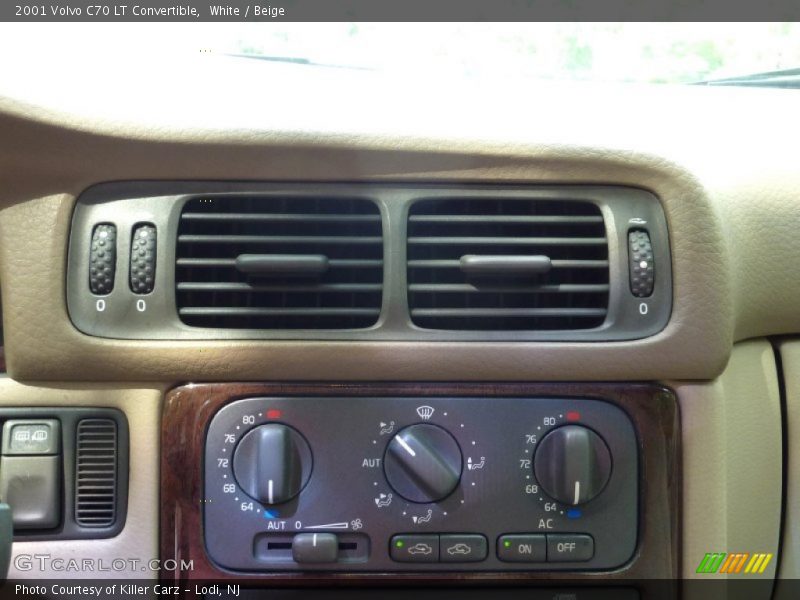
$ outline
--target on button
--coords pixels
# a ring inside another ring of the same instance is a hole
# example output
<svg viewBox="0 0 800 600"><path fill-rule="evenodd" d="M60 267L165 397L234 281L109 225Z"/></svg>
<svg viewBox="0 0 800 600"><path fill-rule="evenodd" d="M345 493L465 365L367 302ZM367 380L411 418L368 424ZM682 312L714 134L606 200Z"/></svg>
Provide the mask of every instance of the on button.
<svg viewBox="0 0 800 600"><path fill-rule="evenodd" d="M498 543L497 552L499 560L507 562L544 562L546 559L546 543L545 536L540 534L518 534L514 535L503 535L498 538Z"/></svg>

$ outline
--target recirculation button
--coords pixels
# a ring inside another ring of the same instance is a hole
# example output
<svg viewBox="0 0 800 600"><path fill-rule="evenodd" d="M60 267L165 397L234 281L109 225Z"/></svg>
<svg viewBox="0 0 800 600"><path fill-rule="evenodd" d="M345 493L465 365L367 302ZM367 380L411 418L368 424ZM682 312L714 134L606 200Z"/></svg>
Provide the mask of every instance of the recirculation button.
<svg viewBox="0 0 800 600"><path fill-rule="evenodd" d="M655 271L654 258L651 241L648 232L643 230L633 230L628 233L629 255L629 265L630 287L632 294L637 297L649 297L653 294Z"/></svg>
<svg viewBox="0 0 800 600"><path fill-rule="evenodd" d="M439 534L400 534L392 537L390 548L390 555L392 560L400 562L439 562Z"/></svg>
<svg viewBox="0 0 800 600"><path fill-rule="evenodd" d="M153 224L139 224L134 228L131 243L130 270L130 289L137 294L150 294L154 288L157 246L156 229Z"/></svg>

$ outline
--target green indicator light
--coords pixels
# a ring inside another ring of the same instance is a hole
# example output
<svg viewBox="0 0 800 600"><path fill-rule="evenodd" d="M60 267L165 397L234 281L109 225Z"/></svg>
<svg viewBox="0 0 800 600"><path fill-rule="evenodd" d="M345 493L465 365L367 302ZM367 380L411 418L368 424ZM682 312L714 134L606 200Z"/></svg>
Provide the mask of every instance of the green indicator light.
<svg viewBox="0 0 800 600"><path fill-rule="evenodd" d="M401 548L404 546L404 542L402 541L397 541L396 543L396 547Z"/></svg>
<svg viewBox="0 0 800 600"><path fill-rule="evenodd" d="M507 548L511 546L511 542L509 541L504 541L504 546Z"/></svg>

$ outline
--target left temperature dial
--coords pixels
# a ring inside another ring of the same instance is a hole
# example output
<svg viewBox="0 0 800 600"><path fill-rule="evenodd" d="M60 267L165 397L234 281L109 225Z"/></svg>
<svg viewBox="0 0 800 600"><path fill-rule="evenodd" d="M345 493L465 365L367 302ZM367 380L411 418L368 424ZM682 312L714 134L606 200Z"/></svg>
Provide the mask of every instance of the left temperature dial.
<svg viewBox="0 0 800 600"><path fill-rule="evenodd" d="M234 474L239 485L248 495L263 504L272 505L282 504L297 496L309 480L312 468L312 456L310 447L301 434L289 426L272 423L258 426L246 434L236 447L233 463Z"/></svg>

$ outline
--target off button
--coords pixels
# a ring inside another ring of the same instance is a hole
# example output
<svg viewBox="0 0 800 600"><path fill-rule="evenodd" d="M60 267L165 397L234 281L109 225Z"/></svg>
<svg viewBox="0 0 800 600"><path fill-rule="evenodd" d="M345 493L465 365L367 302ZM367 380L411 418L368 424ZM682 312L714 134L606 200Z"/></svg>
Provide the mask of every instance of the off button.
<svg viewBox="0 0 800 600"><path fill-rule="evenodd" d="M591 536L583 534L547 534L547 558L548 562L581 562L590 560L594 554L594 542Z"/></svg>

